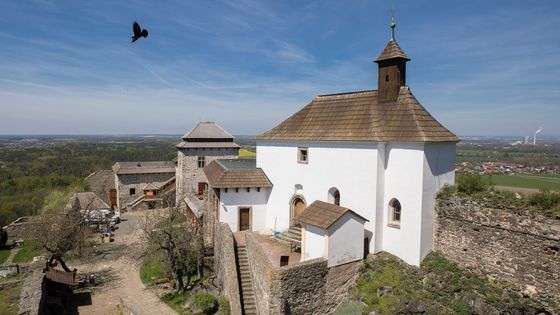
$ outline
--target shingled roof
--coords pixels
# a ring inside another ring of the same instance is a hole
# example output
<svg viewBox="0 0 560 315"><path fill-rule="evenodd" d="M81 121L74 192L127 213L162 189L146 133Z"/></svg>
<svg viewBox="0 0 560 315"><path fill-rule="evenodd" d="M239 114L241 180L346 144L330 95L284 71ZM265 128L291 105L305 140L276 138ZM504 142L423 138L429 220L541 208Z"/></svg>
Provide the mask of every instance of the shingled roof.
<svg viewBox="0 0 560 315"><path fill-rule="evenodd" d="M329 203L317 200L310 205L299 215L294 219L300 223L308 224L319 227L326 230L327 229L345 214L348 212L352 213L366 221L368 220L351 210L347 208L339 206Z"/></svg>
<svg viewBox="0 0 560 315"><path fill-rule="evenodd" d="M274 128L257 137L257 140L326 141L364 141L387 142L458 142L459 138L439 123L418 101L407 86L402 86L396 101L378 102L376 90L317 96L313 101Z"/></svg>
<svg viewBox="0 0 560 315"><path fill-rule="evenodd" d="M397 58L402 58L406 60L410 60L410 59L403 51L395 40L390 40L384 49L375 61L376 62Z"/></svg>
<svg viewBox="0 0 560 315"><path fill-rule="evenodd" d="M99 196L92 192L78 192L73 195L67 207L68 209L79 210L93 210L110 209L112 208L99 197Z"/></svg>
<svg viewBox="0 0 560 315"><path fill-rule="evenodd" d="M148 162L116 162L112 167L113 172L119 175L126 174L136 174L159 173L175 173L175 163L171 161L150 161Z"/></svg>
<svg viewBox="0 0 560 315"><path fill-rule="evenodd" d="M182 138L186 141L190 139L233 139L234 137L228 132L216 123L214 122L199 122L194 128L185 134Z"/></svg>
<svg viewBox="0 0 560 315"><path fill-rule="evenodd" d="M253 159L219 159L211 162L203 169L210 185L214 188L235 188L268 187L272 187L272 184L264 172L261 168L256 168L256 161Z"/></svg>

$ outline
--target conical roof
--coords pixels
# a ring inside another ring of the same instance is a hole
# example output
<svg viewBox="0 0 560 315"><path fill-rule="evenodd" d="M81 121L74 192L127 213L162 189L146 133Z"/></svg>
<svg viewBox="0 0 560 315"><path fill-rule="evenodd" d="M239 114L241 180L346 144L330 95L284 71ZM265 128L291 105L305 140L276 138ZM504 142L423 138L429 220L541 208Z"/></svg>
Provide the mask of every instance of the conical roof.
<svg viewBox="0 0 560 315"><path fill-rule="evenodd" d="M385 60L400 58L404 59L408 61L410 59L404 52L400 47L396 41L397 40L391 39L387 44L383 51L382 52L375 61L375 62L379 62Z"/></svg>

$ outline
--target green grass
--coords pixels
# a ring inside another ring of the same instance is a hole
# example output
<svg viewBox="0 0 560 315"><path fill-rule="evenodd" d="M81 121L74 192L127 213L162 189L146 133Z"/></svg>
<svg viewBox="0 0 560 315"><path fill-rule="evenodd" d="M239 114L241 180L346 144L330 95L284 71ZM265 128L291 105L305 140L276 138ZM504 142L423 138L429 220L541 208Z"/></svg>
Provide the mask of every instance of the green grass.
<svg viewBox="0 0 560 315"><path fill-rule="evenodd" d="M498 175L486 176L491 177L492 183L499 186L517 187L524 188L540 189L555 190L560 190L560 174L516 174L512 175Z"/></svg>
<svg viewBox="0 0 560 315"><path fill-rule="evenodd" d="M156 284L157 282L167 278L166 271L165 273L166 268L164 258L161 252L155 254L147 256L142 263L140 270L140 277L143 283L148 286Z"/></svg>
<svg viewBox="0 0 560 315"><path fill-rule="evenodd" d="M470 314L474 311L470 303L475 300L489 307L505 313L530 313L543 306L536 301L525 298L501 284L489 280L482 276L461 268L438 253L432 253L426 257L420 268L409 266L397 258L387 253L382 253L366 260L365 267L357 282L354 294L342 307L353 310L358 303L366 303L362 310L368 312L375 311L380 314L410 313L419 307L429 314ZM378 294L384 290L385 294ZM558 305L550 305L554 308Z"/></svg>
<svg viewBox="0 0 560 315"><path fill-rule="evenodd" d="M164 294L161 298L162 301L174 310L181 315L191 315L192 313L191 311L183 307L189 296L190 292L187 291L179 293L175 292L171 292Z"/></svg>
<svg viewBox="0 0 560 315"><path fill-rule="evenodd" d="M28 263L32 262L32 261L35 256L39 256L43 253L34 241L26 240L20 248L19 250L14 257L13 260L14 263Z"/></svg>
<svg viewBox="0 0 560 315"><path fill-rule="evenodd" d="M22 286L16 286L14 287L8 288L0 290L0 309L3 314L7 315L18 314L19 298Z"/></svg>
<svg viewBox="0 0 560 315"><path fill-rule="evenodd" d="M256 153L248 150L244 148L241 148L239 151L239 156L242 157L256 157Z"/></svg>
<svg viewBox="0 0 560 315"><path fill-rule="evenodd" d="M0 248L0 264L2 264L7 260L10 255L11 246L3 246L1 247Z"/></svg>

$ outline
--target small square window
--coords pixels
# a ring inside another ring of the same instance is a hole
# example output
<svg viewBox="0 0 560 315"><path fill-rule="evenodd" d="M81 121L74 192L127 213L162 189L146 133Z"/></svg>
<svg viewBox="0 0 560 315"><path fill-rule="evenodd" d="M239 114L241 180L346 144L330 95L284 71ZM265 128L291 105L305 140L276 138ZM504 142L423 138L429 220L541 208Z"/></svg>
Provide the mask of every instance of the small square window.
<svg viewBox="0 0 560 315"><path fill-rule="evenodd" d="M308 162L308 148L298 148L298 163L305 164L309 163Z"/></svg>
<svg viewBox="0 0 560 315"><path fill-rule="evenodd" d="M205 157L203 156L199 156L198 159L198 168L204 168L205 166Z"/></svg>
<svg viewBox="0 0 560 315"><path fill-rule="evenodd" d="M257 192L260 192L260 187L257 187Z"/></svg>
<svg viewBox="0 0 560 315"><path fill-rule="evenodd" d="M130 196L131 195L135 195L136 191L135 188L130 188L129 191Z"/></svg>
<svg viewBox="0 0 560 315"><path fill-rule="evenodd" d="M250 192L250 187L245 188L247 189L247 192Z"/></svg>

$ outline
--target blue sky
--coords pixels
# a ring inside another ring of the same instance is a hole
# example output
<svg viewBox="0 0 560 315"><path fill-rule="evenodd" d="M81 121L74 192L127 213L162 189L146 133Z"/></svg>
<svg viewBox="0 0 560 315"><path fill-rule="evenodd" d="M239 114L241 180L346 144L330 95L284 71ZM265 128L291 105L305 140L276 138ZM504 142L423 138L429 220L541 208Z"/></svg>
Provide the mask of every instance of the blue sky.
<svg viewBox="0 0 560 315"><path fill-rule="evenodd" d="M560 0L500 1L436 1L432 0L398 1L323 0L265 1L250 0L224 1L107 1L2 0L0 7L0 134L80 134L183 133L201 120L216 120L233 134L257 134L269 129L305 105L316 95L377 88L376 65L372 62L389 40L390 7L395 6L397 22L396 39L412 60L407 67L407 82L418 99L441 122L458 135L529 135L539 126L544 126L543 135L560 135ZM130 43L131 22L137 20L151 32L147 40Z"/></svg>

